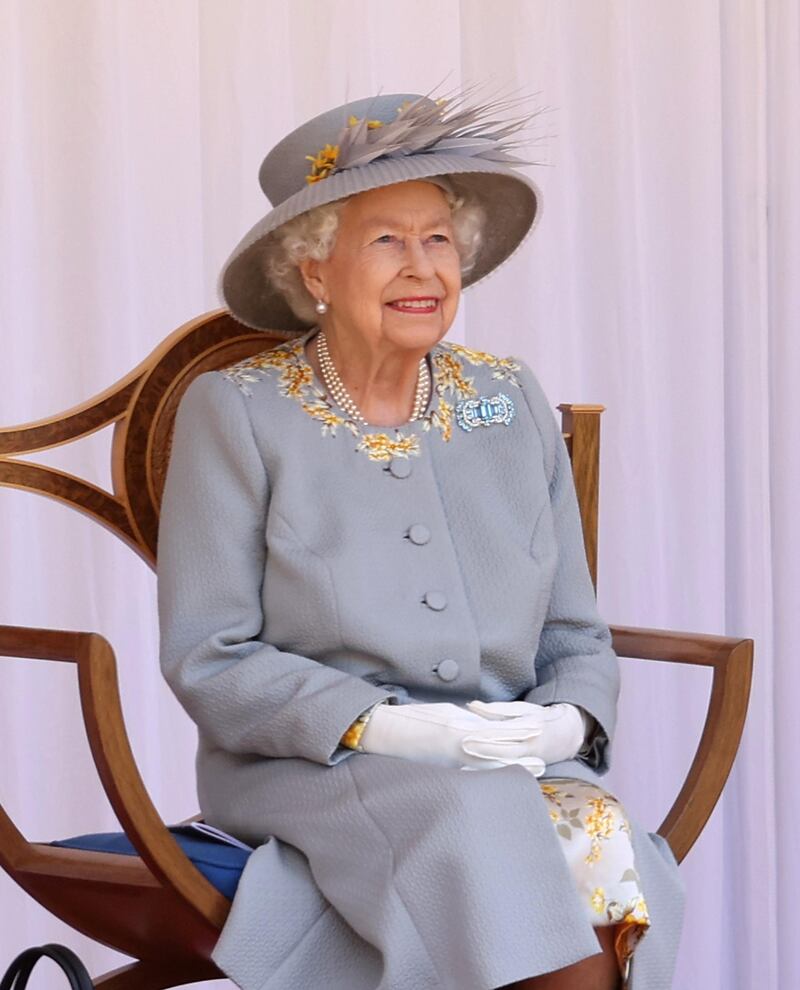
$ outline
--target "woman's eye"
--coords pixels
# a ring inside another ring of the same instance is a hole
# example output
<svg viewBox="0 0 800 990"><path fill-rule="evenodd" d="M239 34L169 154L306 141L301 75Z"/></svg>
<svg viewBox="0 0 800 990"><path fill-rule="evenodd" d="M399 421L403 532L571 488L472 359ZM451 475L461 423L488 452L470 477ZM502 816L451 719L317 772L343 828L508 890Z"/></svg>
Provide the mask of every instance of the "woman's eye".
<svg viewBox="0 0 800 990"><path fill-rule="evenodd" d="M376 239L376 243L388 243L395 238L390 234L384 234Z"/></svg>
<svg viewBox="0 0 800 990"><path fill-rule="evenodd" d="M440 243L445 243L449 241L448 236L443 234L435 234L430 237L435 240Z"/></svg>

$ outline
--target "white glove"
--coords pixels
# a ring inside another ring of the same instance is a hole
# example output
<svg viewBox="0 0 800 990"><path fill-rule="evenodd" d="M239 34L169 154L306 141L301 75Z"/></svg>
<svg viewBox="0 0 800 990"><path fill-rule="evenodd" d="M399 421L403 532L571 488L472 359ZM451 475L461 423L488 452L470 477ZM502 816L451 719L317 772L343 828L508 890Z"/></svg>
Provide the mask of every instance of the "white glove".
<svg viewBox="0 0 800 990"><path fill-rule="evenodd" d="M360 738L360 746L367 753L402 757L414 761L449 767L476 769L499 768L511 762L521 764L538 773L544 773L544 761L528 751L542 730L533 725L491 726L482 716L450 703L396 705L380 704L375 708ZM516 746L514 758L508 761L504 753L488 756L482 753L473 754L468 746L489 744L492 740Z"/></svg>
<svg viewBox="0 0 800 990"><path fill-rule="evenodd" d="M467 703L467 708L498 725L516 726L523 730L535 727L540 729L538 736L525 746L525 755L535 755L547 765L574 758L583 745L586 732L587 718L578 707L565 703L543 706L521 701L484 703L478 699ZM482 740L472 743L469 752L474 756L482 755L488 759L514 759L522 750L521 745L508 739Z"/></svg>

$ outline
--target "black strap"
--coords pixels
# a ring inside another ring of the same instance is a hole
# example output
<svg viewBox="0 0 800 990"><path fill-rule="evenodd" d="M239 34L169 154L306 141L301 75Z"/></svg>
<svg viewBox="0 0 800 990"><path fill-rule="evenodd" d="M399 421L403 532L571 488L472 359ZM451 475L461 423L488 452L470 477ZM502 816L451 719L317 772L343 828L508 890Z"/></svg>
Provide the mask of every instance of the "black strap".
<svg viewBox="0 0 800 990"><path fill-rule="evenodd" d="M25 990L33 968L40 958L45 957L49 958L57 964L68 978L70 990L93 990L93 983L85 967L76 954L66 946L55 944L48 944L38 947L32 947L25 950L14 960L0 982L0 990Z"/></svg>

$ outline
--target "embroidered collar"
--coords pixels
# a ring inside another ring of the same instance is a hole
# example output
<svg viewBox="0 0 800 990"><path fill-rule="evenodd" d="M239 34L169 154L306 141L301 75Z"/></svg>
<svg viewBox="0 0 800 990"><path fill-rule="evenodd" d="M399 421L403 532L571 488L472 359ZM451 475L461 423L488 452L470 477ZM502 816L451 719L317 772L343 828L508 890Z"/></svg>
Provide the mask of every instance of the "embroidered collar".
<svg viewBox="0 0 800 990"><path fill-rule="evenodd" d="M316 381L313 369L305 357L304 345L316 331L315 326L308 333L245 359L221 370L222 374L237 386L246 395L252 395L251 385L272 371L280 372L277 383L281 395L296 400L307 415L320 422L322 436L335 436L339 428L347 430L359 440L355 449L366 454L370 460L384 462L396 457L407 457L420 454L420 438L416 428L426 432L437 429L446 443L451 440L454 404L457 400L477 398L478 394L471 377L465 375L466 363L476 366L487 365L492 368L492 378L506 380L513 385L520 386L514 373L521 367L513 358L502 358L455 343L442 340L430 350L432 377L432 392L428 410L417 421L394 428L364 428L345 415Z"/></svg>

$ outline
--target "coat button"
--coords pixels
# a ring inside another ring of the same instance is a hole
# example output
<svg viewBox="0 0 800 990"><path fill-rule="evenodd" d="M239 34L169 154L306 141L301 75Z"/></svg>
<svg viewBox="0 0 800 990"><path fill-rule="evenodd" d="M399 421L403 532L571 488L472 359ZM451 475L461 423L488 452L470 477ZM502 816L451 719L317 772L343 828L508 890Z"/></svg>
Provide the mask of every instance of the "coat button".
<svg viewBox="0 0 800 990"><path fill-rule="evenodd" d="M423 545L428 543L431 537L430 529L422 524L413 524L409 529L407 535L411 542L417 545Z"/></svg>
<svg viewBox="0 0 800 990"><path fill-rule="evenodd" d="M423 600L428 607L435 611L441 611L447 606L447 600L445 595L443 592L436 590L427 591Z"/></svg>
<svg viewBox="0 0 800 990"><path fill-rule="evenodd" d="M435 671L439 678L444 681L452 681L459 675L459 665L454 659L445 659L438 664Z"/></svg>
<svg viewBox="0 0 800 990"><path fill-rule="evenodd" d="M401 479L407 478L411 474L412 466L409 460L404 458L393 458L389 464L389 472L395 477Z"/></svg>

